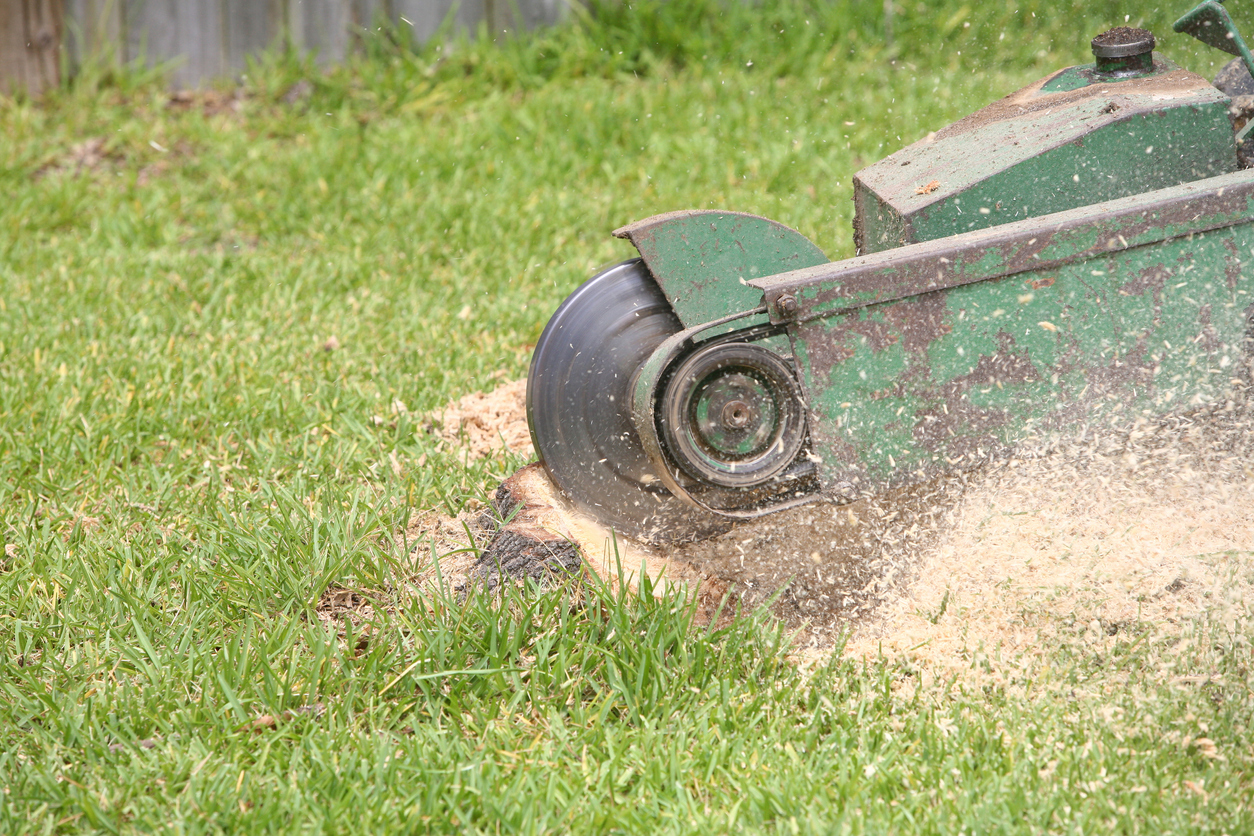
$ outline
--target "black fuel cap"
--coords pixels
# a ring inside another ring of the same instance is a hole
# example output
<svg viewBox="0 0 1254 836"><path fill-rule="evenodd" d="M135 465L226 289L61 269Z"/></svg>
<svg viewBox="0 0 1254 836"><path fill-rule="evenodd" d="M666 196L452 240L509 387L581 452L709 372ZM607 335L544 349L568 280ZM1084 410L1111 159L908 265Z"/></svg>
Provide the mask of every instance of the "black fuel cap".
<svg viewBox="0 0 1254 836"><path fill-rule="evenodd" d="M1091 47L1096 60L1095 72L1100 75L1115 77L1126 77L1146 74L1153 71L1153 49L1156 43L1154 35L1149 30L1126 27L1118 27L1106 31L1091 40Z"/></svg>

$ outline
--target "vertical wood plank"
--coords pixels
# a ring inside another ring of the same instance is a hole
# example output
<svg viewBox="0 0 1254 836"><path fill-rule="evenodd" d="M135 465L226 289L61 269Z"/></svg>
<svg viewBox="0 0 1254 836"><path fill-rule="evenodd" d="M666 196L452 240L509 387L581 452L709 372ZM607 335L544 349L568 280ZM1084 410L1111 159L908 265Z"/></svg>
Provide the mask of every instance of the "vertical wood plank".
<svg viewBox="0 0 1254 836"><path fill-rule="evenodd" d="M491 34L494 28L494 5L501 5L495 0L463 0L456 4L455 17L456 24L459 32L474 33L481 22L486 22L488 30Z"/></svg>
<svg viewBox="0 0 1254 836"><path fill-rule="evenodd" d="M280 44L283 32L283 11L281 0L225 0L223 12L224 38L224 66L237 77L246 71L248 58Z"/></svg>
<svg viewBox="0 0 1254 836"><path fill-rule="evenodd" d="M456 0L393 0L392 7L395 22L402 33L408 32L414 45L422 44L433 37L456 7L456 11L451 24L464 26L464 20L472 13ZM466 0L466 3L475 5L475 11L482 12L482 0Z"/></svg>
<svg viewBox="0 0 1254 836"><path fill-rule="evenodd" d="M174 11L174 0L124 0L123 11L126 42L125 60L143 60L148 66L172 60L177 56L177 23Z"/></svg>
<svg viewBox="0 0 1254 836"><path fill-rule="evenodd" d="M528 29L543 26L556 24L563 19L565 11L568 7L564 0L520 0L519 5L523 15L522 25Z"/></svg>
<svg viewBox="0 0 1254 836"><path fill-rule="evenodd" d="M357 32L375 32L378 27L391 24L395 21L389 0L352 0L352 23Z"/></svg>
<svg viewBox="0 0 1254 836"><path fill-rule="evenodd" d="M222 0L202 0L198 2L186 0L174 0L178 30L176 55L185 55L188 59L173 75L177 87L195 87L227 74L225 34L222 12Z"/></svg>
<svg viewBox="0 0 1254 836"><path fill-rule="evenodd" d="M481 5L478 16L474 22L467 21L468 28L474 29L479 19L486 21L488 30L493 40L514 31L531 29L544 25L554 24L561 19L566 8L566 0L477 0Z"/></svg>
<svg viewBox="0 0 1254 836"><path fill-rule="evenodd" d="M59 83L60 52L62 27L61 4L55 0L0 0L0 92L24 91L33 96Z"/></svg>
<svg viewBox="0 0 1254 836"><path fill-rule="evenodd" d="M341 61L348 55L350 28L353 16L350 0L289 0L288 27L294 44L305 51L314 52L318 63L323 64Z"/></svg>
<svg viewBox="0 0 1254 836"><path fill-rule="evenodd" d="M71 67L76 69L91 61L103 62L118 65L126 60L122 4L117 0L64 0L64 41Z"/></svg>
<svg viewBox="0 0 1254 836"><path fill-rule="evenodd" d="M127 0L125 7L128 58L141 58L149 65L169 62L172 66L171 83L174 88L198 87L225 74L227 69L225 35L222 12L222 0Z"/></svg>

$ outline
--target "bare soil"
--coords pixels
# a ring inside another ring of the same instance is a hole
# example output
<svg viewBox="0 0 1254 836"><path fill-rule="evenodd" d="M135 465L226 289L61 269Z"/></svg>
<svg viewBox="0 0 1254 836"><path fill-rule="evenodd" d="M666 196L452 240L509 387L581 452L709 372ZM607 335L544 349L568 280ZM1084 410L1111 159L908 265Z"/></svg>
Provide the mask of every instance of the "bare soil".
<svg viewBox="0 0 1254 836"><path fill-rule="evenodd" d="M1188 416L1163 420L994 463L985 468L847 506L814 505L738 526L720 537L663 551L620 542L631 566L718 591L729 590L747 607L767 603L796 633L804 655L823 656L842 641L846 655L908 659L929 678L1008 678L1062 641L1100 649L1132 632L1182 635L1207 623L1233 629L1249 620L1254 600L1254 415L1247 402L1239 401ZM506 445L520 451L527 436L521 380L449 405L438 419L449 444L462 444L470 455L488 455ZM457 521L433 513L414 520L407 536L436 556L444 583L462 584L475 560L465 549L471 536L486 542L472 515ZM612 558L595 525L565 516L565 528L583 547L585 559L603 572Z"/></svg>

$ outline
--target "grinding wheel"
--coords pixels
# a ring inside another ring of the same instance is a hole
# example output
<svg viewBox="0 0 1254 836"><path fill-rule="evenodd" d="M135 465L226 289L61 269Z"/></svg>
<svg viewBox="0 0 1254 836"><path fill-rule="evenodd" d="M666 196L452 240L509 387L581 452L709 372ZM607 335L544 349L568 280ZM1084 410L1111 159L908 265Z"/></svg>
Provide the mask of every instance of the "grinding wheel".
<svg viewBox="0 0 1254 836"><path fill-rule="evenodd" d="M527 416L533 444L555 484L576 507L617 532L646 540L675 542L707 536L727 527L725 520L692 507L664 488L644 450L630 418L630 391L635 371L665 339L683 328L642 261L637 259L610 267L585 282L562 303L545 328L534 351L527 382Z"/></svg>

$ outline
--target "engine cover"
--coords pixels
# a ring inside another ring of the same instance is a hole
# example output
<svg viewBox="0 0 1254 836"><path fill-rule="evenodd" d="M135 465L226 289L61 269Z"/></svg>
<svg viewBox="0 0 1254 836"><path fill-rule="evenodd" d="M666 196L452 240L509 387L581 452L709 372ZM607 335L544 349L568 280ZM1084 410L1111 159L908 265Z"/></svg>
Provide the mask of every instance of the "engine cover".
<svg viewBox="0 0 1254 836"><path fill-rule="evenodd" d="M1228 98L1202 77L1155 56L1150 70L1132 77L1105 77L1091 65L1064 69L864 169L855 176L855 239L860 255L1080 207L1232 172L1238 169Z"/></svg>

